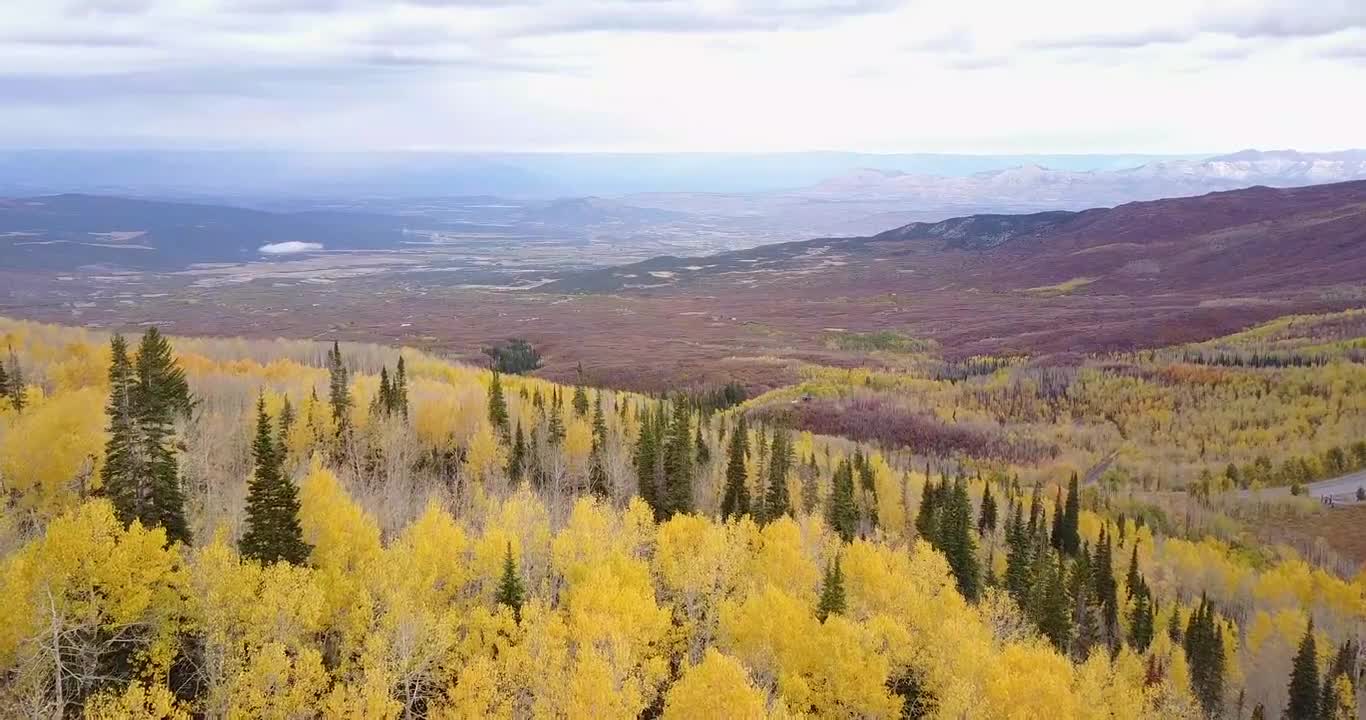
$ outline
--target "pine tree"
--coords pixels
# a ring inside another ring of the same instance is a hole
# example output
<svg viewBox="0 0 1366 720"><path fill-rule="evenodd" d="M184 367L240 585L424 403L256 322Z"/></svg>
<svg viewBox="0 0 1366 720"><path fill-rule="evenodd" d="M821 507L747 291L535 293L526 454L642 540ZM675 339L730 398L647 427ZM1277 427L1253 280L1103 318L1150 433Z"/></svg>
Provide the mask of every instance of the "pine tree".
<svg viewBox="0 0 1366 720"><path fill-rule="evenodd" d="M1041 631L1060 652L1066 652L1072 641L1071 619L1072 615L1071 601L1067 590L1067 574L1063 558L1050 552L1047 543L1040 543L1033 573L1034 581L1031 591L1030 614Z"/></svg>
<svg viewBox="0 0 1366 720"><path fill-rule="evenodd" d="M12 405L16 411L21 412L25 409L27 400L26 393L26 382L24 378L22 368L12 346L9 349L9 359L8 382L4 387L8 388L7 392L2 393L9 396Z"/></svg>
<svg viewBox="0 0 1366 720"><path fill-rule="evenodd" d="M1032 585L1032 570L1034 565L1033 548L1033 540L1029 535L1023 519L1023 510L1017 503L1013 508L1007 531L1007 563L1005 581L1006 589L1020 605L1024 606Z"/></svg>
<svg viewBox="0 0 1366 720"><path fill-rule="evenodd" d="M954 574L959 592L968 600L975 600L979 590L979 570L973 533L971 505L965 480L960 478L949 493L943 508L938 530L938 546L945 555Z"/></svg>
<svg viewBox="0 0 1366 720"><path fill-rule="evenodd" d="M710 462L711 452L703 434L702 423L699 421L695 437L695 448L696 462L699 466L704 465Z"/></svg>
<svg viewBox="0 0 1366 720"><path fill-rule="evenodd" d="M387 416L393 412L394 408L394 399L388 373L387 366L382 366L380 376L380 383L378 391L372 403L372 409L378 410L382 414Z"/></svg>
<svg viewBox="0 0 1366 720"><path fill-rule="evenodd" d="M295 420L294 412L287 394L283 399L278 425L279 427L277 446L277 451L283 466L288 457L288 436Z"/></svg>
<svg viewBox="0 0 1366 720"><path fill-rule="evenodd" d="M136 453L141 457L140 477L135 478L137 498L134 504L137 518L147 527L162 526L166 530L168 541L189 544L191 537L184 511L177 461L173 445L173 422L177 416L188 412L191 404L183 370L176 363L169 343L153 326L143 335L134 365L135 381L131 392L134 421L137 429Z"/></svg>
<svg viewBox="0 0 1366 720"><path fill-rule="evenodd" d="M520 615L525 599L525 589L512 554L512 547L510 541L507 546L503 571L495 596L496 603L512 609L515 621L520 622Z"/></svg>
<svg viewBox="0 0 1366 720"><path fill-rule="evenodd" d="M1129 598L1134 597L1138 583L1141 581L1138 565L1137 548L1138 542L1135 540L1128 569L1126 576L1126 593Z"/></svg>
<svg viewBox="0 0 1366 720"><path fill-rule="evenodd" d="M134 402L135 377L126 342L122 335L116 333L111 340L111 362L108 374L110 392L106 412L108 420L108 431L105 449L105 461L101 470L102 492L110 499L120 520L126 524L142 517L141 506L143 499L139 486L145 476L143 458L141 454Z"/></svg>
<svg viewBox="0 0 1366 720"><path fill-rule="evenodd" d="M547 425L547 438L551 445L558 446L564 439L566 431L562 415L562 404L558 395L556 393L552 398Z"/></svg>
<svg viewBox="0 0 1366 720"><path fill-rule="evenodd" d="M574 412L577 417L582 417L586 415L589 408L589 404L586 392L582 385L576 385L574 391L572 401L572 405Z"/></svg>
<svg viewBox="0 0 1366 720"><path fill-rule="evenodd" d="M281 561L299 565L306 561L309 551L308 545L303 541L298 515L299 503L296 487L283 475L278 448L273 438L270 419L262 396L258 399L256 433L252 448L255 461L255 468L248 490L246 517L247 529L240 543L242 555L269 564Z"/></svg>
<svg viewBox="0 0 1366 720"><path fill-rule="evenodd" d="M1064 547L1063 537L1065 532L1065 511L1063 506L1062 493L1060 488L1055 498L1053 511L1051 521L1050 540L1052 549L1063 551Z"/></svg>
<svg viewBox="0 0 1366 720"><path fill-rule="evenodd" d="M790 461L790 455L787 438L782 431L775 430L773 438L766 495L764 505L764 516L767 521L772 521L791 513L791 506L787 481L787 477Z"/></svg>
<svg viewBox="0 0 1366 720"><path fill-rule="evenodd" d="M514 485L520 484L524 476L527 448L520 424L515 429L513 446L509 454L507 472L508 476Z"/></svg>
<svg viewBox="0 0 1366 720"><path fill-rule="evenodd" d="M1314 636L1314 627L1311 619L1294 660L1288 688L1289 697L1284 717L1288 720L1320 720L1320 687L1318 675L1316 643Z"/></svg>
<svg viewBox="0 0 1366 720"><path fill-rule="evenodd" d="M1080 508L1080 496L1077 473L1073 472L1069 484L1068 492L1064 511L1063 524L1062 550L1071 556L1075 556L1080 548L1079 518Z"/></svg>
<svg viewBox="0 0 1366 720"><path fill-rule="evenodd" d="M333 348L328 352L329 388L329 403L335 425L337 438L344 441L349 433L350 425L350 412L352 401L350 392L349 377L338 343L334 341Z"/></svg>
<svg viewBox="0 0 1366 720"><path fill-rule="evenodd" d="M844 542L851 542L858 528L858 510L854 500L853 471L850 462L846 459L839 465L834 474L832 492L827 510L827 522Z"/></svg>
<svg viewBox="0 0 1366 720"><path fill-rule="evenodd" d="M1184 639L1184 646L1190 666L1192 687L1207 717L1218 717L1222 711L1225 662L1222 629L1215 620L1213 609L1203 595L1200 604L1190 618ZM1317 692L1317 681L1315 681L1315 692Z"/></svg>
<svg viewBox="0 0 1366 720"><path fill-rule="evenodd" d="M721 510L723 519L750 514L750 499L746 480L747 476L744 454L744 438L738 430L732 434L726 471L726 481Z"/></svg>
<svg viewBox="0 0 1366 720"><path fill-rule="evenodd" d="M606 427L600 397L595 407L592 425L592 441L589 460L589 489L595 496L606 498L609 494L608 482L605 466L604 449L606 438Z"/></svg>
<svg viewBox="0 0 1366 720"><path fill-rule="evenodd" d="M927 542L937 546L938 540L938 507L942 491L927 474L920 504L918 510L915 525L918 535Z"/></svg>
<svg viewBox="0 0 1366 720"><path fill-rule="evenodd" d="M669 426L668 439L665 448L665 491L662 497L666 519L677 513L690 513L693 509L693 437L691 429L691 411L681 395L675 400L673 418Z"/></svg>
<svg viewBox="0 0 1366 720"><path fill-rule="evenodd" d="M594 442L600 447L605 446L607 439L607 427L605 423L601 393L598 393L594 407L594 413L592 423L592 432Z"/></svg>
<svg viewBox="0 0 1366 720"><path fill-rule="evenodd" d="M406 365L403 357L400 353L397 363L396 370L396 374L392 388L395 402L398 411L406 420L409 412L406 370Z"/></svg>
<svg viewBox="0 0 1366 720"><path fill-rule="evenodd" d="M1095 550L1095 554L1092 564L1092 574L1095 596L1100 607L1106 637L1112 644L1117 640L1118 614L1117 583L1114 577L1112 555L1112 548L1107 531L1103 528Z"/></svg>
<svg viewBox="0 0 1366 720"><path fill-rule="evenodd" d="M9 398L12 394L9 382L8 374L5 368L4 363L0 363L0 398Z"/></svg>
<svg viewBox="0 0 1366 720"><path fill-rule="evenodd" d="M1139 577L1133 591L1134 606L1130 618L1130 643L1137 652L1142 653L1146 652L1152 641L1154 633L1154 612L1150 592L1143 580Z"/></svg>
<svg viewBox="0 0 1366 720"><path fill-rule="evenodd" d="M634 452L634 460L638 484L638 494L653 510L656 521L663 520L663 509L660 503L660 493L662 483L658 481L656 469L659 461L660 451L657 433L653 414L647 410L642 413L640 430Z"/></svg>
<svg viewBox="0 0 1366 720"><path fill-rule="evenodd" d="M492 372L488 401L488 417L491 425L502 437L507 437L508 431L509 416L501 384L500 374L496 370Z"/></svg>
<svg viewBox="0 0 1366 720"><path fill-rule="evenodd" d="M990 485L988 484L984 486L983 498L981 504L977 527L979 535L985 535L990 532L994 532L997 525L997 507L996 502L991 492Z"/></svg>
<svg viewBox="0 0 1366 720"><path fill-rule="evenodd" d="M846 607L846 599L842 572L838 557L826 568L823 578L821 593L816 615L819 621L824 623L831 614L844 614Z"/></svg>

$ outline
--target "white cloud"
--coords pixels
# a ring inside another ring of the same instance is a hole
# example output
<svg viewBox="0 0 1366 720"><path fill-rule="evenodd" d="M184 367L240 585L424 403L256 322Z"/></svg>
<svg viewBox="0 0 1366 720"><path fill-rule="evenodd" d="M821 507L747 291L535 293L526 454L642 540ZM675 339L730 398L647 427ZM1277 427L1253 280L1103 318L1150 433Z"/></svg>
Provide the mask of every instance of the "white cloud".
<svg viewBox="0 0 1366 720"><path fill-rule="evenodd" d="M319 251L323 249L323 244L295 241L284 242L264 245L259 248L259 253L270 255L293 254Z"/></svg>
<svg viewBox="0 0 1366 720"><path fill-rule="evenodd" d="M1366 145L1366 96L1348 90L1362 83L1360 54L1352 51L1366 27L1366 3L1361 0L1035 0L451 0L9 0L0 7L0 136L8 145L163 145L492 150L853 150L1214 152L1250 146L1319 149ZM90 117L118 117L119 123L91 124Z"/></svg>

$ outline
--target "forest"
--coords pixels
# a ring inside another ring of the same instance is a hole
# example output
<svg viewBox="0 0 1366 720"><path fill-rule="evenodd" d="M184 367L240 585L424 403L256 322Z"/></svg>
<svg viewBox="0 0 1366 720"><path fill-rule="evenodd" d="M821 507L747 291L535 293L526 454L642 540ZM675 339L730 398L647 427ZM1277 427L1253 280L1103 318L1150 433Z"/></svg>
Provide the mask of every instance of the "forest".
<svg viewBox="0 0 1366 720"><path fill-rule="evenodd" d="M1266 541L1251 529L1279 515L1327 512L1299 493L1262 494L1366 466L1366 312L1286 318L1210 343L1049 363L1021 357L945 360L927 343L878 343L878 364L859 368L805 367L803 383L746 399L741 388L688 388L656 397L511 373L535 367L530 348L489 353L494 369L457 364L422 351L363 344L170 337L151 327L126 335L0 319L0 716L32 718L467 718L482 717L1204 718L1342 720L1359 717L1366 574L1345 558Z"/></svg>

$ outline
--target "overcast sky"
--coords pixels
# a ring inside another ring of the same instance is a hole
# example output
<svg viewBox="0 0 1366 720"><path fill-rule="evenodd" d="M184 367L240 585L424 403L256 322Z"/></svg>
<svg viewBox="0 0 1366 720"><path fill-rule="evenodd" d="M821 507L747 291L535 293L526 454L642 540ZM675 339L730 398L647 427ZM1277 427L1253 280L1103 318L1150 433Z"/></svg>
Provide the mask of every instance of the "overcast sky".
<svg viewBox="0 0 1366 720"><path fill-rule="evenodd" d="M1248 147L1323 150L1366 146L1366 0L506 0L5 0L0 3L0 146L260 147L264 148L639 151L761 151L827 149L871 151L1024 152L1223 152Z"/></svg>

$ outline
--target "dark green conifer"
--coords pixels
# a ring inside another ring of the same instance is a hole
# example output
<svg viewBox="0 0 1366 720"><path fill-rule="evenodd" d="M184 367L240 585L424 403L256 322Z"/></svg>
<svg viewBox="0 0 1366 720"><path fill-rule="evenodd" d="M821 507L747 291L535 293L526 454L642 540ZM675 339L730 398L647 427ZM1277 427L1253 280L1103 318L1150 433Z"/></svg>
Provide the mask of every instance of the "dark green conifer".
<svg viewBox="0 0 1366 720"><path fill-rule="evenodd" d="M132 389L132 406L138 438L136 451L142 459L141 476L135 479L138 488L135 506L138 519L147 527L162 526L166 530L168 541L189 544L191 537L185 514L175 451L173 423L176 417L188 414L191 406L187 382L182 369L177 365L169 342L153 326L143 335L134 365L135 382Z"/></svg>
<svg viewBox="0 0 1366 720"><path fill-rule="evenodd" d="M997 524L997 506L991 490L989 482L984 488L978 521L978 531L981 536L995 531Z"/></svg>
<svg viewBox="0 0 1366 720"><path fill-rule="evenodd" d="M577 417L582 417L587 414L589 407L588 397L584 388L582 385L576 385L574 391L572 399L572 405L574 412Z"/></svg>
<svg viewBox="0 0 1366 720"><path fill-rule="evenodd" d="M791 506L787 478L791 458L786 435L781 430L775 430L771 447L769 470L764 506L765 521L772 521L791 513Z"/></svg>
<svg viewBox="0 0 1366 720"><path fill-rule="evenodd" d="M677 513L691 513L693 508L693 457L694 449L690 409L681 395L674 402L673 420L669 425L668 438L665 449L665 462L666 490L662 497L666 519Z"/></svg>
<svg viewBox="0 0 1366 720"><path fill-rule="evenodd" d="M136 381L126 342L122 335L115 333L111 340L111 362L108 374L110 392L106 412L108 422L104 464L101 469L102 492L112 503L119 519L126 525L141 517L140 506L144 498L139 486L145 475L138 446L139 441L134 402L134 389Z"/></svg>
<svg viewBox="0 0 1366 720"><path fill-rule="evenodd" d="M516 621L520 623L520 613L525 600L525 589L513 557L510 541L507 546L503 571L496 593L495 599L498 604L511 608Z"/></svg>
<svg viewBox="0 0 1366 720"><path fill-rule="evenodd" d="M1289 698L1284 716L1286 720L1320 720L1320 688L1314 627L1311 619L1294 659L1288 687Z"/></svg>
<svg viewBox="0 0 1366 720"><path fill-rule="evenodd" d="M1080 494L1077 474L1073 472L1069 484L1068 492L1064 510L1063 527L1062 550L1069 555L1075 556L1079 550L1081 541L1079 530Z"/></svg>
<svg viewBox="0 0 1366 720"><path fill-rule="evenodd" d="M507 473L514 486L519 484L523 480L526 462L527 448L521 426L518 425L514 433L514 441L508 459Z"/></svg>
<svg viewBox="0 0 1366 720"><path fill-rule="evenodd" d="M334 341L333 347L329 352L327 357L329 374L329 403L335 425L336 437L344 442L349 433L350 425L350 411L352 403L349 381L349 372L345 365L338 343Z"/></svg>
<svg viewBox="0 0 1366 720"><path fill-rule="evenodd" d="M857 531L858 523L858 510L855 502L852 464L846 459L837 467L832 481L833 487L827 510L827 522L844 542L850 542Z"/></svg>
<svg viewBox="0 0 1366 720"><path fill-rule="evenodd" d="M509 417L506 402L502 388L500 373L495 370L492 374L490 385L488 401L488 416L491 426L505 439L508 435L508 429Z"/></svg>
<svg viewBox="0 0 1366 720"><path fill-rule="evenodd" d="M949 493L944 504L937 533L939 542L938 547L944 553L955 576L959 592L970 600L975 600L979 590L979 569L973 532L972 510L965 479L960 478Z"/></svg>
<svg viewBox="0 0 1366 720"><path fill-rule="evenodd" d="M23 371L12 345L9 349L9 365L7 382L0 384L0 393L9 397L15 410L22 413L25 408L27 400L26 391L26 382L24 378Z"/></svg>
<svg viewBox="0 0 1366 720"><path fill-rule="evenodd" d="M750 500L747 485L747 477L744 453L744 438L738 430L732 433L726 472L726 484L721 507L722 517L726 519L742 516L750 513Z"/></svg>
<svg viewBox="0 0 1366 720"><path fill-rule="evenodd" d="M296 486L283 474L278 448L273 435L263 396L258 399L256 431L252 449L256 467L248 487L246 517L247 529L240 543L242 555L269 564L281 561L299 565L306 561L310 549L303 540L298 516L299 504Z"/></svg>
<svg viewBox="0 0 1366 720"><path fill-rule="evenodd" d="M408 402L406 368L405 361L401 353L397 361L396 374L391 388L397 412L406 419L408 416L409 407Z"/></svg>
<svg viewBox="0 0 1366 720"><path fill-rule="evenodd" d="M844 614L846 607L846 600L842 572L838 557L825 569L820 598L817 610L817 617L820 622L824 623L831 614Z"/></svg>

